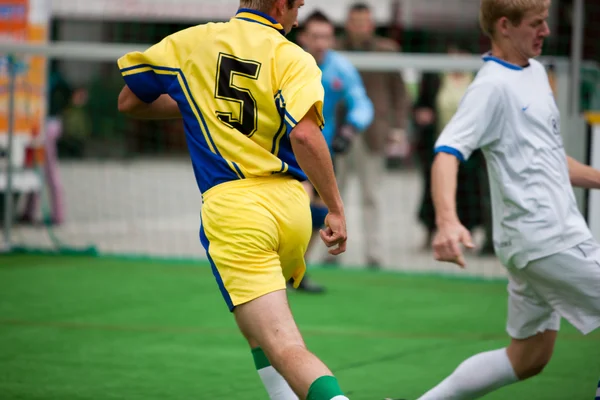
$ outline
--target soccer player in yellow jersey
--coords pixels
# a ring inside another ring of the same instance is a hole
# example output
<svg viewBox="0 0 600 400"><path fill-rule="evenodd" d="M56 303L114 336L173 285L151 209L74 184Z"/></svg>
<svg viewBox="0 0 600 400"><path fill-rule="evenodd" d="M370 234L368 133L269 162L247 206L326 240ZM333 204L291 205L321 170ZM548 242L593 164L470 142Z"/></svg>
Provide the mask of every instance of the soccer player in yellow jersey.
<svg viewBox="0 0 600 400"><path fill-rule="evenodd" d="M321 131L324 124L322 112L324 94L320 71L312 57L284 37L297 23L298 10L305 0L241 0L239 12L228 22L199 25L170 35L144 52L132 52L119 59L118 64L126 83L119 97L119 110L133 117L153 119L182 118L195 176L203 198L200 239L205 249L220 290L241 331L250 344L257 368L271 399L347 400L331 372L319 359L307 350L288 306L285 280L293 278L297 287L306 270L304 256L311 232L311 218L308 197L300 182L309 178L330 210L321 237L333 255L344 253L346 245L346 226L343 204L336 184L329 151Z"/></svg>

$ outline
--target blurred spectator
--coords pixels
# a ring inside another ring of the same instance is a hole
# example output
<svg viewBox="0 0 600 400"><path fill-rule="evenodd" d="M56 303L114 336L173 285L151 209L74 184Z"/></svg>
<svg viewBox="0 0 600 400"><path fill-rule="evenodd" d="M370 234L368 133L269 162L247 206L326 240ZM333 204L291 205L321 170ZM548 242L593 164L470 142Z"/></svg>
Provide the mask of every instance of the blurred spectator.
<svg viewBox="0 0 600 400"><path fill-rule="evenodd" d="M51 60L49 69L48 82L48 117L44 126L43 131L36 129L32 132L34 139L31 147L27 148L25 167L33 169L37 168L43 172L44 182L48 190L50 213L45 223L50 224L61 224L64 220L63 189L58 168L57 143L62 131L62 124L60 116L69 104L72 93L69 85L61 74L56 60ZM42 190L26 194L23 210L18 219L20 223L35 224L39 222L39 216L42 209Z"/></svg>
<svg viewBox="0 0 600 400"><path fill-rule="evenodd" d="M50 64L48 80L49 86L48 113L48 117L59 117L65 108L69 105L72 93L71 87L60 72L57 60L51 60Z"/></svg>
<svg viewBox="0 0 600 400"><path fill-rule="evenodd" d="M473 73L456 71L442 74L432 73L425 73L422 78L418 97L414 109L414 116L416 128L416 151L422 175L423 189L418 218L427 230L427 236L424 248L430 247L435 228L435 214L431 194L431 167L434 155L433 150L436 139L446 125L454 115L464 94L474 77ZM482 252L486 253L493 252L493 247L491 231L491 212L487 176L482 151L476 150L467 162L461 164L459 169L457 195L456 199L459 218L466 228L470 230L478 226L484 226L486 230L485 239ZM453 43L446 48L449 54L459 55L470 53L463 47Z"/></svg>
<svg viewBox="0 0 600 400"><path fill-rule="evenodd" d="M55 117L49 117L46 123L43 138L43 151L44 155L42 160L44 181L48 189L48 195L50 203L50 215L46 216L48 219L44 221L47 224L60 224L64 222L65 214L63 195L63 188L59 173L56 143L61 134L61 120ZM35 192L28 195L26 199L23 214L19 219L21 223L28 223L32 224L37 222L37 216L41 209L41 192ZM37 160L32 160L33 164Z"/></svg>
<svg viewBox="0 0 600 400"><path fill-rule="evenodd" d="M63 110L62 119L63 132L57 144L59 158L83 158L84 154L86 140L91 136L92 130L92 126L90 116L87 109L88 97L87 89L80 87L73 91L70 104Z"/></svg>
<svg viewBox="0 0 600 400"><path fill-rule="evenodd" d="M320 11L316 11L306 18L303 28L298 37L299 42L306 51L314 57L322 73L322 81L324 92L323 117L328 122L323 129L323 134L334 160L349 151L373 120L373 106L367 95L359 74L355 67L344 57L332 49L335 40L334 27L331 21ZM307 254L319 237L319 231L324 225L328 209L310 182L306 181L304 185L311 200L311 210L313 226L313 233L307 249ZM315 284L305 276L297 289L313 292L323 292L323 287ZM337 110L340 104L344 104L347 110L345 118L337 119Z"/></svg>
<svg viewBox="0 0 600 400"><path fill-rule="evenodd" d="M360 182L367 265L372 268L380 267L381 243L381 202L379 198L381 191L381 179L385 172L386 150L393 143L407 143L405 131L409 99L402 76L397 72L366 72L362 71L361 75L367 94L373 103L375 111L374 123L353 144L352 150L348 154L336 158L336 172L341 190L345 189L350 169L354 166ZM350 8L346 25L345 34L338 42L338 49L345 51L362 51L395 52L400 50L396 42L390 39L375 36L375 23L370 9L366 4L358 3Z"/></svg>

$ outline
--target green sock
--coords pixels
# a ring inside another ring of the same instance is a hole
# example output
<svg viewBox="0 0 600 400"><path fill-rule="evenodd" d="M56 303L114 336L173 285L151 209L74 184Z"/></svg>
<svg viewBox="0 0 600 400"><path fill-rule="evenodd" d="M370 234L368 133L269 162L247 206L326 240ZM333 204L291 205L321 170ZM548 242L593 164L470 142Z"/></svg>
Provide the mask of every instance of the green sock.
<svg viewBox="0 0 600 400"><path fill-rule="evenodd" d="M307 400L349 400L344 395L342 391L336 378L332 376L322 376L313 382L310 387L308 393Z"/></svg>
<svg viewBox="0 0 600 400"><path fill-rule="evenodd" d="M271 400L298 400L298 398L285 380L271 365L268 359L261 348L257 347L252 349L252 353L256 369Z"/></svg>
<svg viewBox="0 0 600 400"><path fill-rule="evenodd" d="M252 354L255 365L257 371L270 366L272 365L270 363L263 351L260 347L256 347L256 348L251 349Z"/></svg>

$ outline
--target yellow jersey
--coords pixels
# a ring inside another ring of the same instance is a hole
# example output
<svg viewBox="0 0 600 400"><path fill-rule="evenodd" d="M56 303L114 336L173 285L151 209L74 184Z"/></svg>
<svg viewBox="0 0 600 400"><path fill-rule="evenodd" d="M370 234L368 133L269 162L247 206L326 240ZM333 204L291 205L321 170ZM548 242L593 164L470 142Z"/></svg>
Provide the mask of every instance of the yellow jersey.
<svg viewBox="0 0 600 400"><path fill-rule="evenodd" d="M268 15L249 9L242 9L228 22L203 24L174 33L143 52L128 53L117 61L128 88L144 102L151 103L163 94L168 94L177 102L183 118L187 142L196 179L202 193L219 184L235 180L268 176L275 174L288 174L300 180L308 179L299 166L292 150L289 133L314 105L323 127L322 111L324 92L321 82L321 73L313 57L285 37L283 27Z"/></svg>

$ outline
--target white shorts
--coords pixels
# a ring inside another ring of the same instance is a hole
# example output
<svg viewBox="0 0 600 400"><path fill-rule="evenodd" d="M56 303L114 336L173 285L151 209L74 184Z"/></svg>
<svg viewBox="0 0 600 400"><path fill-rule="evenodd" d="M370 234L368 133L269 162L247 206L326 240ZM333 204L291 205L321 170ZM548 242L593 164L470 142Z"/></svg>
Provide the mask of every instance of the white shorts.
<svg viewBox="0 0 600 400"><path fill-rule="evenodd" d="M529 262L523 269L509 268L507 333L514 339L523 339L533 336L540 332L559 329L561 316L583 333L587 334L600 327L600 245L593 240L588 240L565 251Z"/></svg>

